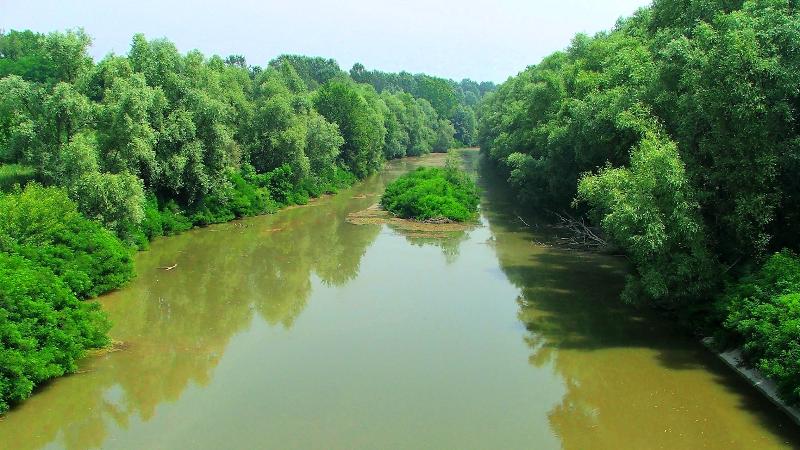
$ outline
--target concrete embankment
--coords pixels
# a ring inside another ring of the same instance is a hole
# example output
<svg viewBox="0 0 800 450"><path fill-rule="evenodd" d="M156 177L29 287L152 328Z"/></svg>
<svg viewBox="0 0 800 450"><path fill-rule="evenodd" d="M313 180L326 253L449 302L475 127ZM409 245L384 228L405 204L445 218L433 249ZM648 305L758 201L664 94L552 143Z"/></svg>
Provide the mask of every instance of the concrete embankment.
<svg viewBox="0 0 800 450"><path fill-rule="evenodd" d="M744 359L740 349L735 349L722 352L717 352L714 348L714 338L708 337L702 340L703 344L716 354L724 362L741 376L747 380L760 392L765 396L780 409L790 416L794 422L800 425L800 409L789 405L782 400L779 395L777 386L775 382L765 377L756 369L744 366L742 362Z"/></svg>

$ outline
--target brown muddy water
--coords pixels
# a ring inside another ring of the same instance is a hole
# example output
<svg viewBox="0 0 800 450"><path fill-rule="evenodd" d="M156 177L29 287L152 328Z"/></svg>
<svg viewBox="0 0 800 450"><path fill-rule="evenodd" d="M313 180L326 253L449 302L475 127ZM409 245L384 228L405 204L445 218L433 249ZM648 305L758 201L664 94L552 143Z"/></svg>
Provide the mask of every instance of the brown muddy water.
<svg viewBox="0 0 800 450"><path fill-rule="evenodd" d="M345 222L346 215L374 205L387 181L421 164L441 164L442 156L391 162L383 172L335 196L274 214L201 229L157 241L136 257L138 278L124 289L100 299L115 324L111 336L127 344L123 350L83 360L80 373L51 382L0 421L0 448L217 449L296 448L535 449L754 449L799 447L800 435L791 422L692 339L683 339L662 319L619 304L625 264L618 258L541 246L539 231L523 226L501 184L481 172L481 224L469 230L428 237L380 224L356 225ZM477 154L465 151L465 162L476 168Z"/></svg>

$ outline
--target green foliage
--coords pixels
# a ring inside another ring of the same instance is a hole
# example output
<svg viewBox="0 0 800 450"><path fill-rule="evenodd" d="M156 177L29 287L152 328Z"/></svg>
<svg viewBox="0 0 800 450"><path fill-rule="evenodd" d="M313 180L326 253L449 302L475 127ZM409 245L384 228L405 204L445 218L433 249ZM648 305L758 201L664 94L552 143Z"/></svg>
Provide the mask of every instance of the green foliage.
<svg viewBox="0 0 800 450"><path fill-rule="evenodd" d="M627 300L646 300L673 310L679 317L706 315L692 324L719 327L723 320L761 370L778 381L786 395L794 401L800 400L797 337L797 290L778 288L798 270L788 255L773 256L759 273L747 276L748 268L761 266L766 255L784 247L797 251L800 232L800 129L797 125L800 112L800 53L796 51L800 27L796 2L773 0L658 0L617 23L613 30L592 36L578 34L566 50L554 53L509 80L483 99L478 111L478 138L482 151L505 174L522 203L532 208L566 208L577 195L579 204L630 259L635 269L624 295ZM715 292L725 277L744 279L724 296L722 319L713 313Z"/></svg>
<svg viewBox="0 0 800 450"><path fill-rule="evenodd" d="M133 277L133 265L130 249L96 222L88 220L79 213L76 206L62 189L43 187L35 183L29 183L23 192L3 195L0 199L0 244L0 251L18 254L52 271L80 298L93 297L121 286Z"/></svg>
<svg viewBox="0 0 800 450"><path fill-rule="evenodd" d="M464 146L471 146L476 143L477 125L476 115L472 108L459 105L454 111L451 118L452 125L454 128L454 137L457 142Z"/></svg>
<svg viewBox="0 0 800 450"><path fill-rule="evenodd" d="M182 232L191 229L193 225L191 220L182 213L177 203L173 200L168 200L160 210L156 209L158 211L159 219L158 223L163 231L163 234L168 236L181 233ZM157 230L157 225L153 224L153 228Z"/></svg>
<svg viewBox="0 0 800 450"><path fill-rule="evenodd" d="M126 172L115 174L91 172L78 179L71 189L72 197L79 199L79 209L86 216L99 222L123 238L130 237L130 233L137 229L144 216L143 206L145 199L141 180L133 175Z"/></svg>
<svg viewBox="0 0 800 450"><path fill-rule="evenodd" d="M69 30L65 33L55 32L44 35L27 30L23 32L12 30L7 33L0 33L0 77L11 75L16 75L32 81L54 83L59 81L74 82L91 64L91 60L86 53L91 41L82 29Z"/></svg>
<svg viewBox="0 0 800 450"><path fill-rule="evenodd" d="M709 294L716 273L713 260L706 247L706 238L696 201L692 197L684 166L678 154L675 144L662 136L653 133L647 135L633 151L629 168L604 168L596 175L587 175L579 182L577 198L590 204L593 213L610 239L628 255L637 272L637 276L629 278L623 298L630 302L646 299L671 308L688 308L693 300Z"/></svg>
<svg viewBox="0 0 800 450"><path fill-rule="evenodd" d="M7 165L0 165L0 192L8 192L17 185L23 187L30 181L35 180L35 169L31 167L17 164L9 164Z"/></svg>
<svg viewBox="0 0 800 450"><path fill-rule="evenodd" d="M631 167L630 148L643 146L649 132L656 129L674 144L685 173L683 193L700 207L693 221L703 231L706 250L715 259L738 270L763 259L764 252L787 246L797 248L797 235L800 230L800 184L796 180L800 150L797 124L800 58L789 43L797 40L800 21L790 1L660 0L627 19L620 20L612 31L593 36L577 35L568 49L552 54L505 83L494 93L486 96L479 109L479 141L483 152L507 175L520 200L529 207L566 208L576 196L579 177L586 172L599 173L605 167ZM664 238L689 245L683 229L672 229ZM661 262L649 258L640 262L658 272ZM595 200L609 207L609 194L594 194Z"/></svg>
<svg viewBox="0 0 800 450"><path fill-rule="evenodd" d="M376 92L362 89L352 82L335 79L318 88L314 97L314 104L317 110L328 120L337 125L344 139L340 159L358 178L363 178L379 168L383 157L383 148L386 131L383 117L374 105L380 100Z"/></svg>
<svg viewBox="0 0 800 450"><path fill-rule="evenodd" d="M407 133L426 136L421 139L410 138L408 155L421 155L429 152L435 144L441 152L455 145L451 137L445 140L440 140L443 136L437 137L438 130L441 130L440 119L448 120L454 129L455 140L462 145L475 145L476 121L475 108L480 100L487 94L495 90L496 86L490 82L478 83L466 78L459 83L453 81L421 74L412 75L406 72L388 73L375 70L369 71L357 62L350 71L351 78L357 82L370 84L381 94L392 112L405 126ZM402 92L407 93L416 100L425 100L433 113L427 113L425 119L420 122L419 117L412 112L408 112L412 117L400 118L396 107L386 99L385 94L396 94ZM395 144L391 121L387 119L387 155L397 155L402 147ZM422 126L434 131L419 130ZM445 144L449 146L442 149ZM414 125L409 125L410 120Z"/></svg>
<svg viewBox="0 0 800 450"><path fill-rule="evenodd" d="M381 205L387 210L400 217L421 220L440 219L444 218L455 221L465 221L473 219L476 215L478 202L477 189L474 182L467 177L465 173L454 167L444 169L440 168L421 168L400 177L388 185L381 199Z"/></svg>
<svg viewBox="0 0 800 450"><path fill-rule="evenodd" d="M783 396L791 403L800 403L800 312L800 258L788 250L770 256L761 269L727 289L719 307L724 315L724 325L729 344L741 345L746 356L764 374L776 380Z"/></svg>
<svg viewBox="0 0 800 450"><path fill-rule="evenodd" d="M454 147L455 143L454 136L455 130L452 124L447 120L442 119L438 121L436 129L436 139L432 149L435 152L445 152Z"/></svg>
<svg viewBox="0 0 800 450"><path fill-rule="evenodd" d="M189 219L193 225L203 226L215 223L222 223L238 218L277 211L278 205L271 197L270 189L271 173L267 175L263 181L266 186L260 187L248 181L239 173L232 172L228 174L230 183L220 196L210 195L205 197L190 209ZM292 174L290 166L286 165L280 168L283 179L290 188L294 188L294 184L291 182ZM292 191L291 195L297 195Z"/></svg>
<svg viewBox="0 0 800 450"><path fill-rule="evenodd" d="M82 356L86 349L100 347L108 342L105 334L111 325L96 303L79 301L67 285L47 268L36 264L20 256L0 252L0 413L4 412L11 406L29 397L34 387L49 379L77 370L76 360Z"/></svg>
<svg viewBox="0 0 800 450"><path fill-rule="evenodd" d="M269 67L277 67L284 63L290 64L295 70L304 83L309 89L314 90L336 77L341 77L345 74L339 67L338 63L332 59L326 59L319 57L310 57L302 55L282 55L269 62Z"/></svg>

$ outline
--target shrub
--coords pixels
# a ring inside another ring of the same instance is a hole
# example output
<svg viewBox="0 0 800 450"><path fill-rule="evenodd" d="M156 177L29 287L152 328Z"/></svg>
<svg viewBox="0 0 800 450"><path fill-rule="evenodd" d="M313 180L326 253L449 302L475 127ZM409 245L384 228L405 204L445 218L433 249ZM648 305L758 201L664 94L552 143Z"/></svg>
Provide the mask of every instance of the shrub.
<svg viewBox="0 0 800 450"><path fill-rule="evenodd" d="M719 305L725 316L724 326L727 333L728 344L741 345L746 357L765 375L775 380L784 398L792 403L800 403L800 257L785 250L771 256L759 271L743 278L740 282L728 289Z"/></svg>
<svg viewBox="0 0 800 450"><path fill-rule="evenodd" d="M158 204L156 197L151 195L146 198L144 205L144 213L140 228L142 232L146 237L148 241L152 241L156 237L164 235L164 228L161 217L161 211L159 211Z"/></svg>
<svg viewBox="0 0 800 450"><path fill-rule="evenodd" d="M632 302L646 300L664 308L681 309L681 313L698 314L692 300L703 297L711 292L716 273L716 265L706 246L706 236L697 205L688 182L684 165L673 142L656 132L648 132L645 138L632 150L630 167L615 168L608 166L595 175L587 173L579 182L577 200L589 204L595 222L599 223L613 244L624 250L635 268L637 276L629 276L623 296L624 301Z"/></svg>
<svg viewBox="0 0 800 450"><path fill-rule="evenodd" d="M18 254L48 269L61 278L79 298L93 297L119 287L133 277L132 251L114 235L99 224L85 218L78 212L76 204L70 200L64 190L56 188L46 188L32 182L21 193L4 195L0 200L0 251Z"/></svg>
<svg viewBox="0 0 800 450"><path fill-rule="evenodd" d="M182 213L177 203L173 200L168 200L160 211L160 222L163 228L164 235L172 235L177 234L192 228L192 221Z"/></svg>
<svg viewBox="0 0 800 450"><path fill-rule="evenodd" d="M386 190L381 200L381 205L390 212L400 217L422 220L439 219L444 218L455 221L466 221L475 217L478 203L477 189L473 181L457 168L451 167L446 169L421 167L414 171L402 176L387 186Z"/></svg>
<svg viewBox="0 0 800 450"><path fill-rule="evenodd" d="M76 360L81 357L86 349L100 347L107 343L106 333L111 326L97 303L79 301L67 285L49 270L19 256L0 252L0 414L12 405L29 397L34 387L47 380L76 370Z"/></svg>
<svg viewBox="0 0 800 450"><path fill-rule="evenodd" d="M16 164L0 165L0 191L8 192L17 184L23 187L30 181L35 180L35 170L33 167Z"/></svg>
<svg viewBox="0 0 800 450"><path fill-rule="evenodd" d="M257 174L253 173L245 175L247 181L261 188L265 188L271 197L277 204L271 205L272 208L296 204L304 204L308 202L309 198L309 194L304 187L305 183L298 185L295 181L295 176L291 168L287 163L264 174Z"/></svg>

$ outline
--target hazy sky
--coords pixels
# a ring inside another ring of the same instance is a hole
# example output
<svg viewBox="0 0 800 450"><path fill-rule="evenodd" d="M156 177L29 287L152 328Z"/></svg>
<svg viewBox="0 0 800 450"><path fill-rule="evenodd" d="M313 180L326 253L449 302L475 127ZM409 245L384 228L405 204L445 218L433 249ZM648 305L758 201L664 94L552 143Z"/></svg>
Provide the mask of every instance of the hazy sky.
<svg viewBox="0 0 800 450"><path fill-rule="evenodd" d="M295 53L335 58L345 71L358 61L370 69L421 72L457 79L467 77L477 80L503 81L553 51L564 48L576 32L592 33L611 28L619 17L630 15L639 7L649 4L650 0L502 0L475 2L451 0L372 1L350 0L327 2L307 0L264 1L242 0L195 0L191 1L135 0L122 2L110 0L0 0L0 29L28 29L45 32L82 26L95 39L91 52L97 59L110 52L127 53L133 34L142 31L148 38L167 37L183 52L196 48L208 55L244 54L249 64L262 65L281 53Z"/></svg>

